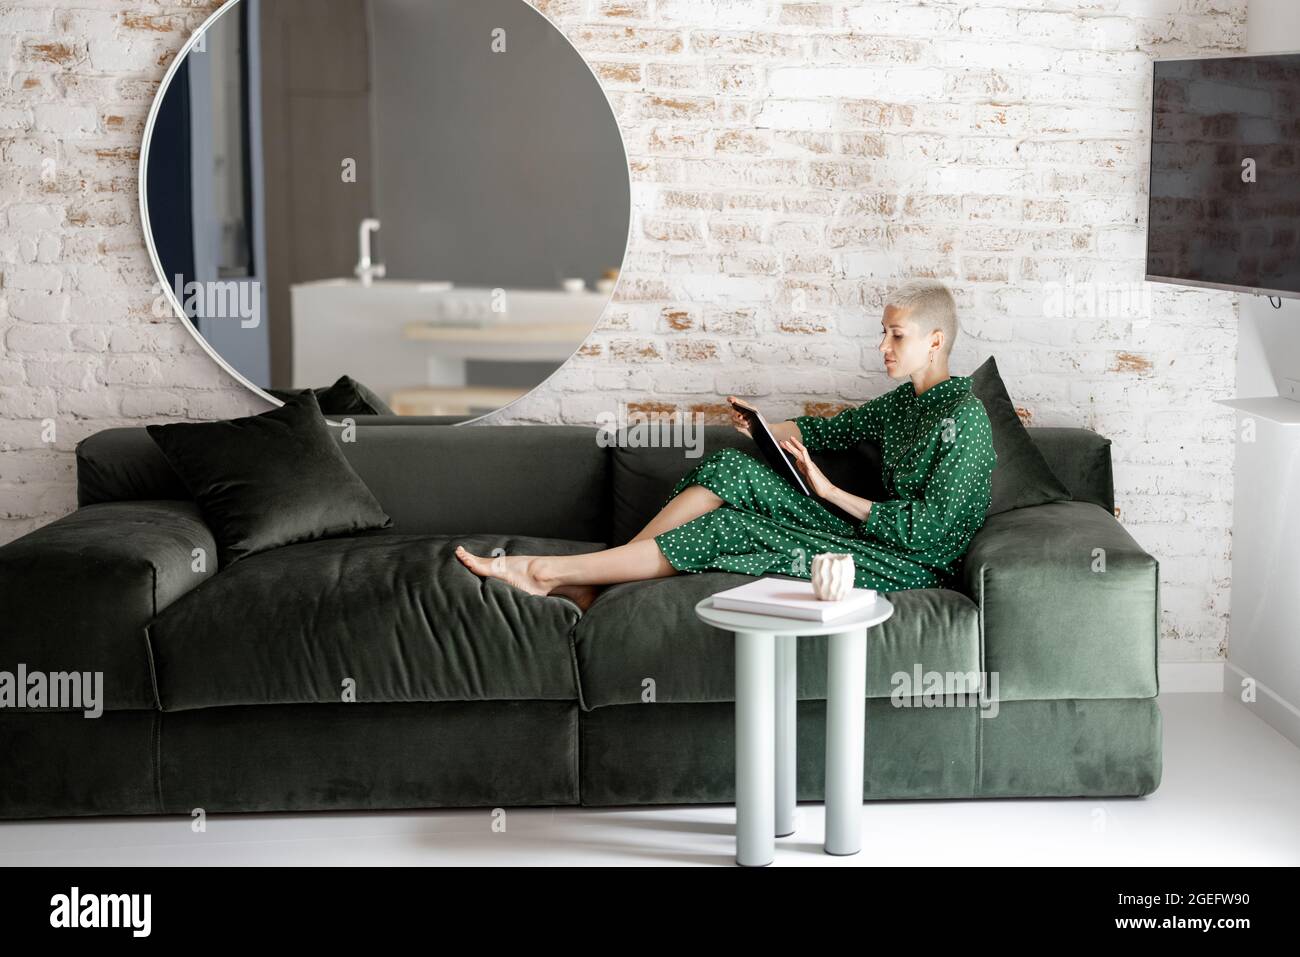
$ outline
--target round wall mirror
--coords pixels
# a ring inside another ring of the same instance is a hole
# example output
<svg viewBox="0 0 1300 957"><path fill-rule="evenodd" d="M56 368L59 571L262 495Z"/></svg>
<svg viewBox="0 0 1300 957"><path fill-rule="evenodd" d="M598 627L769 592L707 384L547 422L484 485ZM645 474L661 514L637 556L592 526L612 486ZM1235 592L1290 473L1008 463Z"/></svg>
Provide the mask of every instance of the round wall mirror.
<svg viewBox="0 0 1300 957"><path fill-rule="evenodd" d="M626 252L630 219L629 169L622 136L604 91L582 57L550 21L521 0L234 0L213 15L184 48L165 78L148 121L141 164L141 200L146 236L163 289L184 323L214 357L255 391L276 400L312 388L327 415L387 415L474 418L502 408L531 391L570 358L595 326L609 300Z"/></svg>

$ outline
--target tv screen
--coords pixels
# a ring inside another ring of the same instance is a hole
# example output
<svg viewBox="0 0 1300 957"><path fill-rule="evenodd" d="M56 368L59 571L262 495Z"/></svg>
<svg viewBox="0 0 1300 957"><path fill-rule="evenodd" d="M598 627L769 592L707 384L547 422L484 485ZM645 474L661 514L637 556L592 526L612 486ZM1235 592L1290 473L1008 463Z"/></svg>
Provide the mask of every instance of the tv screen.
<svg viewBox="0 0 1300 957"><path fill-rule="evenodd" d="M1251 291L1300 298L1300 54L1288 54L1156 61L1153 66L1153 103L1146 274L1149 280Z"/></svg>

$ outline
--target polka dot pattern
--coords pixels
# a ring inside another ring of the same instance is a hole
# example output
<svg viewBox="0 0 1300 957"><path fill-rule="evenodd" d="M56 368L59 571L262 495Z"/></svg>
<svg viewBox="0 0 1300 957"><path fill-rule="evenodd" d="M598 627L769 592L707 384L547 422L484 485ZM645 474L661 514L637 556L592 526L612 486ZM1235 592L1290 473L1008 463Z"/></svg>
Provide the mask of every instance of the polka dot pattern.
<svg viewBox="0 0 1300 957"><path fill-rule="evenodd" d="M769 466L749 453L729 448L712 453L679 479L665 503L694 483L708 488L724 500L720 507L654 538L668 561L680 572L727 571L759 576L773 573L810 579L812 557L823 551L849 552L855 558L855 586L887 591L955 585L955 567L984 521L990 503L992 471L996 461L989 418L980 400L971 393L969 377L951 377L917 395L910 380L880 397L831 417L803 416L794 418L809 451L847 450L869 439L881 445L884 485L893 498L874 503L866 521L850 522L829 510L820 499L800 494Z"/></svg>

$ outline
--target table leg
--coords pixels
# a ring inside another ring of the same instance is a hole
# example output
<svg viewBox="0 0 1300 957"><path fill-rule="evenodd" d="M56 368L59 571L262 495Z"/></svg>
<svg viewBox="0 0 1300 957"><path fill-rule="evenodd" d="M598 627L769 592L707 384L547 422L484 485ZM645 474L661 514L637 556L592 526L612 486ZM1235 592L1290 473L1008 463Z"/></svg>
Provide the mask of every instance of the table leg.
<svg viewBox="0 0 1300 957"><path fill-rule="evenodd" d="M857 854L861 848L861 820L863 809L864 728L865 722L866 627L828 636L825 811L826 817L825 852L836 855Z"/></svg>
<svg viewBox="0 0 1300 957"><path fill-rule="evenodd" d="M796 649L797 635L778 635L776 639L775 740L776 777L775 782L775 837L791 836L795 830L794 817L796 809L796 758L797 660Z"/></svg>
<svg viewBox="0 0 1300 957"><path fill-rule="evenodd" d="M774 773L775 736L774 717L775 680L775 636L770 633L737 633L735 637L736 841L737 864L748 866L764 866L774 861L775 786Z"/></svg>

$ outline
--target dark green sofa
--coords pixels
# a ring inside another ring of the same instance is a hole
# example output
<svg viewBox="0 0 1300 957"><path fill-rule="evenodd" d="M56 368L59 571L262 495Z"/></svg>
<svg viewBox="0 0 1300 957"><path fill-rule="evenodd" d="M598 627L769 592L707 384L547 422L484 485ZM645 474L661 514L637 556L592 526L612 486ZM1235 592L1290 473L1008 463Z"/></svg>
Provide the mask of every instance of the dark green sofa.
<svg viewBox="0 0 1300 957"><path fill-rule="evenodd" d="M215 557L212 537L144 428L102 431L77 447L79 510L0 549L0 670L104 672L105 712L0 709L0 819L121 814L437 807L733 802L733 638L698 621L692 607L709 593L749 580L743 575L708 573L611 586L584 615L569 599L536 597L468 572L452 553L462 541L476 553L578 553L625 541L643 526L693 459L679 449L603 447L594 429L568 426L389 425L361 426L342 449L396 522L393 529L275 549L220 570L193 562L196 547ZM994 514L977 536L963 565L960 588L893 592L896 614L870 634L864 791L869 799L1143 795L1157 788L1161 773L1161 721L1157 703L1158 567L1114 518L1109 441L1083 429L1033 429L1030 434L1076 500ZM799 642L798 799L823 798L824 638ZM891 675L997 671L999 701L948 696L891 701ZM878 491L879 453L870 445L816 457L833 480L865 496ZM731 428L708 427L703 450L753 447Z"/></svg>

